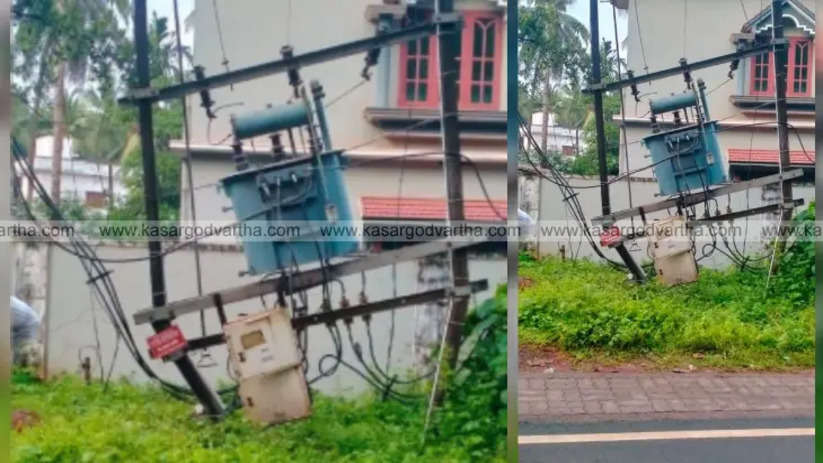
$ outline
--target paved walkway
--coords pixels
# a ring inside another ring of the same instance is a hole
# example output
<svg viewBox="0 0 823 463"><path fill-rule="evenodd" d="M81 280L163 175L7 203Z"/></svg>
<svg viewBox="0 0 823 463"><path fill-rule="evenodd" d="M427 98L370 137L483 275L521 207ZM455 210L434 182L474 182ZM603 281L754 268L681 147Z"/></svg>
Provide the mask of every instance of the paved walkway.
<svg viewBox="0 0 823 463"><path fill-rule="evenodd" d="M691 418L751 416L814 416L814 377L812 372L792 374L683 373L609 373L563 372L547 374L521 372L518 381L518 410L521 422L566 422L638 419Z"/></svg>

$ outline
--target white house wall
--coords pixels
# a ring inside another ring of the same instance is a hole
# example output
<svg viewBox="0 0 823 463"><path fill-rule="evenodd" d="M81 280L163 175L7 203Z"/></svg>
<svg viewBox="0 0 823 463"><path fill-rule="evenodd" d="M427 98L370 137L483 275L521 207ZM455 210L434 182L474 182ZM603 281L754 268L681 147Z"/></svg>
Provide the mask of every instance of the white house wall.
<svg viewBox="0 0 823 463"><path fill-rule="evenodd" d="M678 60L684 55L683 29L685 21L686 32L685 58L692 62L734 52L735 47L730 38L732 33L738 33L747 20L739 1L688 0L687 15L683 14L683 0L631 0L628 12L628 32L626 40L626 58L628 66L637 76L645 73L644 58L650 72L678 66ZM703 79L711 93L707 98L711 117L716 120L727 119L752 122L747 116L737 115L741 110L729 99L748 86L749 60L742 60L735 76L735 81L724 83L728 78L729 63L692 72L693 79ZM683 75L675 76L638 85L641 101L636 103L629 87L623 90L626 104L626 117L648 117L648 100L682 92L685 88ZM752 129L724 130L718 134L721 147L724 151L729 148L748 148ZM752 143L754 148L778 149L776 131L756 130ZM629 145L629 165L632 170L650 163L644 156L649 153L639 142ZM639 140L651 133L649 125L641 126L633 125L626 130L628 142ZM749 19L771 4L758 0L742 0ZM809 153L814 153L814 136L812 131L801 131L804 145ZM790 138L790 150L801 150L793 133ZM620 170L624 173L626 167L621 148ZM816 5L810 0L803 0L803 4L814 10ZM640 177L651 177L651 170L640 173ZM744 87L737 83L745 78ZM766 102L774 97L762 97Z"/></svg>
<svg viewBox="0 0 823 463"><path fill-rule="evenodd" d="M108 371L115 348L116 336L104 312L93 300L78 258L53 247L49 268L50 276L49 303L45 319L47 334L47 368L50 376L66 372L80 373L80 359L90 357L94 376L99 375L99 364L94 347L99 339L103 364ZM144 261L130 264L107 264L129 320L136 311L151 305L148 263ZM252 282L253 278L240 278L237 273L245 267L245 258L241 252L201 251L203 286L211 291ZM401 374L412 366L416 324L423 326L415 315L423 306L396 309L392 371ZM197 295L193 267L193 251L186 250L165 256L165 275L169 301ZM473 278L488 277L490 289L477 295L476 300L481 301L491 296L496 287L506 281L505 272L501 273L496 270L505 267L505 257L472 259L469 270ZM318 389L329 394L355 395L370 388L358 376L342 367L336 374L315 384ZM324 326L309 328L309 377L316 376L319 357L334 351L329 336ZM394 289L390 266L382 269L367 272L366 292L372 302L391 297ZM374 315L372 331L377 358L384 362L389 340L390 311ZM227 352L222 345L208 351L219 366L201 369L201 373L212 387L228 380L226 369ZM114 365L114 378L127 377L140 382L149 380L122 346ZM146 256L146 248L128 248L116 246L102 246L97 250L102 258L124 258ZM263 310L261 299L255 298L243 302L227 305L226 310L230 319L241 313L253 313ZM199 315L195 313L175 319L188 339L201 334ZM430 285L415 278L397 278L397 295L430 289ZM150 365L163 377L182 385L183 380L174 366L149 358ZM342 278L349 299L355 304L361 288L361 278L358 274ZM154 333L148 325L133 326L134 338L148 360L146 338ZM220 331L216 313L213 309L206 312L207 328L210 335ZM398 275L417 275L419 268L416 262L398 264ZM361 321L357 319L354 325L355 340L367 348L367 338ZM344 360L352 364L358 364L341 323L340 327L345 339ZM321 300L319 289L308 291L311 312L317 311ZM333 305L339 306L340 289L336 284L331 287ZM274 300L273 296L265 296L266 305L270 307ZM190 355L196 364L200 359L200 355L195 353ZM97 335L93 326L96 319Z"/></svg>
<svg viewBox="0 0 823 463"><path fill-rule="evenodd" d="M339 1L317 0L286 1L247 0L240 2L216 0L221 21L222 33L230 68L237 69L281 58L279 49L286 44L292 45L296 55L345 42L375 36L375 26L365 19L366 6L376 3L372 0L353 0ZM211 123L212 141L217 141L230 132L229 115L263 108L268 104L284 104L292 95L286 74L279 74L234 85L233 89L223 88L212 90L212 98L217 106L243 101L243 106L228 108L217 112L218 118ZM362 109L373 104L376 91L376 80L372 79L353 92L338 104L328 109L329 126L334 147L347 147L376 136L380 133L363 118ZM205 67L207 76L224 72L212 0L196 0L193 18L194 32L194 63ZM365 53L350 56L300 69L301 78L307 83L317 78L323 86L328 100L342 93L361 80ZM200 105L199 95L191 95L189 99L191 119L192 143L207 143L206 130L207 119Z"/></svg>

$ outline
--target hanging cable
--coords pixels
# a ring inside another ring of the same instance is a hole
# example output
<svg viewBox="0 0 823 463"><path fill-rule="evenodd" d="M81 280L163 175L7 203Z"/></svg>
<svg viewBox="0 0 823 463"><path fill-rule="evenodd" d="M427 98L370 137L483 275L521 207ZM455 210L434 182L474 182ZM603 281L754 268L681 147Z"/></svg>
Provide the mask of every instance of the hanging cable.
<svg viewBox="0 0 823 463"><path fill-rule="evenodd" d="M218 36L218 39L222 55L222 59L221 64L225 67L226 72L230 72L229 61L227 55L224 41L223 36L221 22L220 17L217 6L217 0L212 0L212 4L214 17ZM233 91L234 87L233 82L230 86L230 90Z"/></svg>
<svg viewBox="0 0 823 463"><path fill-rule="evenodd" d="M638 6L637 7L638 1L634 0L630 3L632 3L634 7L636 27L637 29L638 35L644 67L643 68L648 75L649 69L646 56L645 49L639 17ZM652 82L649 82L650 87Z"/></svg>
<svg viewBox="0 0 823 463"><path fill-rule="evenodd" d="M621 88L619 91L621 116L621 133L624 146L623 148L625 159L625 168L627 173L631 171L630 166L626 125L625 104L623 92ZM620 51L620 45L618 39L617 19L616 6L612 4L613 19L614 25L614 34L617 63L617 77L618 81L622 79L621 66L622 65ZM633 208L633 203L631 179L631 175L629 173L626 178L629 208ZM634 216L631 219L631 227L634 228Z"/></svg>
<svg viewBox="0 0 823 463"><path fill-rule="evenodd" d="M185 168L189 190L189 204L192 223L196 224L197 220L192 167L192 156L190 144L190 139L188 115L186 97L181 97L180 101L182 108L184 142L185 144ZM185 82L182 56L183 52L180 27L178 0L173 0L174 19L175 21L178 69L178 80L181 85ZM203 291L200 252L197 237L195 237L194 242L193 253L195 265L195 277L197 292L197 296L203 296ZM206 337L206 328L205 311L201 309L200 314L201 336ZM208 349L206 349L204 355L208 355Z"/></svg>

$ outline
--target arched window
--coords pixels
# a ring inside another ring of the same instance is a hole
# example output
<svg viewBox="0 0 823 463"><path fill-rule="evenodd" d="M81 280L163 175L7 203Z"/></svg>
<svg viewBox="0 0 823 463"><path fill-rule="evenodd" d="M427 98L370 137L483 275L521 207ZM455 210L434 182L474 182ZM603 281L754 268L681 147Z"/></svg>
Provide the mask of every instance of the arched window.
<svg viewBox="0 0 823 463"><path fill-rule="evenodd" d="M460 39L458 66L459 108L463 110L498 110L500 105L500 85L503 73L502 64L503 46L502 42L503 28L501 15L495 12L477 11L467 11L462 13L464 24ZM437 43L437 37L433 35L402 44L400 48L398 103L399 107L409 107L436 108L439 103L439 75Z"/></svg>
<svg viewBox="0 0 823 463"><path fill-rule="evenodd" d="M788 57L786 79L787 89L786 96L791 97L812 97L812 81L813 43L809 38L791 37L788 42ZM755 56L751 60L750 94L756 96L773 96L775 92L774 84L775 80L775 61L773 53Z"/></svg>

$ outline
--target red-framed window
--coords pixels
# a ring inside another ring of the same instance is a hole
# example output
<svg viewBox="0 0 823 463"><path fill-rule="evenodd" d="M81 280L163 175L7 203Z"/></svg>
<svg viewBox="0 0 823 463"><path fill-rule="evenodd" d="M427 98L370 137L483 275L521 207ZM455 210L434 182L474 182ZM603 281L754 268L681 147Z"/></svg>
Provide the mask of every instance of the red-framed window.
<svg viewBox="0 0 823 463"><path fill-rule="evenodd" d="M460 109L477 110L485 109L492 110L500 109L500 82L502 74L502 18L498 13L481 11L468 11L463 13L464 26L460 38L460 51L458 69L459 103ZM435 35L402 44L400 48L400 60L398 102L400 107L437 107L439 103L439 91L437 41Z"/></svg>
<svg viewBox="0 0 823 463"><path fill-rule="evenodd" d="M789 38L789 44L787 70L787 97L805 97L812 96L813 51L813 44L811 40L803 38ZM773 53L755 56L751 60L751 75L749 93L754 96L770 96L775 94L774 84L775 80L775 62Z"/></svg>
<svg viewBox="0 0 823 463"><path fill-rule="evenodd" d="M787 79L787 94L797 96L811 96L811 57L812 44L810 40L790 40L789 67L789 73Z"/></svg>
<svg viewBox="0 0 823 463"><path fill-rule="evenodd" d="M437 62L436 55L437 41L434 36L428 36L410 41L402 45L400 52L401 74L399 75L400 87L398 91L399 99L399 105L403 107L436 107L439 100L439 84L435 67Z"/></svg>

